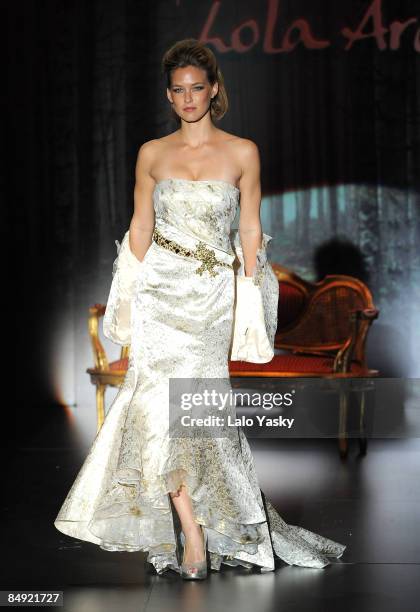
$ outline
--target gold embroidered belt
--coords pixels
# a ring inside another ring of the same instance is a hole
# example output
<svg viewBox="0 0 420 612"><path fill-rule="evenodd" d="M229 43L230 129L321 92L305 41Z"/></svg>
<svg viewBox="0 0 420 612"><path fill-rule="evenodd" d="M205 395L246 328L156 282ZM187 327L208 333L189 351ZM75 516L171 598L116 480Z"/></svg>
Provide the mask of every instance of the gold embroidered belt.
<svg viewBox="0 0 420 612"><path fill-rule="evenodd" d="M165 237L157 230L155 228L152 238L159 245L178 254L194 258L202 262L201 266L195 270L195 273L201 275L207 270L211 276L216 276L214 269L215 266L222 266L232 268L232 264L228 264L224 262L220 262L216 257L215 251L207 247L205 243L200 240L195 250L184 247L176 242Z"/></svg>

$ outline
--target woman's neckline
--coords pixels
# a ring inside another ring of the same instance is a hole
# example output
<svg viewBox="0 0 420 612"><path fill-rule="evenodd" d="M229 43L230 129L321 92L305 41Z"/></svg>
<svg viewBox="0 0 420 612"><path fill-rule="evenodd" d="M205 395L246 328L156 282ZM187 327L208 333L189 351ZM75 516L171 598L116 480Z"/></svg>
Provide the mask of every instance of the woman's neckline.
<svg viewBox="0 0 420 612"><path fill-rule="evenodd" d="M220 179L199 179L197 180L193 179L189 179L174 177L168 177L168 178L160 180L156 182L155 187L161 184L172 181L178 181L190 183L218 183L227 185L239 193L240 189L231 183L231 182Z"/></svg>

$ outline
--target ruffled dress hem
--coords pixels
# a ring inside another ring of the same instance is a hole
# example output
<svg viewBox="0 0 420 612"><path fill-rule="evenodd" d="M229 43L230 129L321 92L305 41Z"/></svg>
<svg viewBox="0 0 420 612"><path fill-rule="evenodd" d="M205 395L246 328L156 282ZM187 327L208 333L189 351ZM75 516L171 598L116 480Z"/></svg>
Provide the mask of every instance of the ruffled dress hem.
<svg viewBox="0 0 420 612"><path fill-rule="evenodd" d="M158 575L170 569L180 573L180 547L177 533L173 526L169 495L178 491L182 485L186 486L192 503L195 519L207 531L210 568L219 572L222 564L247 568L259 567L261 572L275 570L274 555L288 564L322 569L331 563L330 558L340 559L346 546L313 533L301 527L285 523L268 500L266 500L267 515L261 514L261 522L238 522L211 510L211 504L200 502L194 495L198 482L194 475L183 468L177 468L160 475L152 481L142 480L138 469L118 471L113 485L102 500L89 521L55 519L55 527L65 534L97 544L103 550L110 552L148 552L147 562L153 565ZM271 551L270 559L261 560L259 546L264 543L264 552ZM164 514L170 514L170 521L161 521ZM170 529L164 529L161 525L171 525Z"/></svg>

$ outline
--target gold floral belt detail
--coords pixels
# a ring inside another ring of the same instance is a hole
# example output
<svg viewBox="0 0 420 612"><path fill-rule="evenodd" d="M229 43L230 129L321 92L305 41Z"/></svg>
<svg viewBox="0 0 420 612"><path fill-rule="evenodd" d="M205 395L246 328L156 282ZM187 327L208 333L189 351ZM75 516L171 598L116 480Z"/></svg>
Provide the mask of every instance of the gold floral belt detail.
<svg viewBox="0 0 420 612"><path fill-rule="evenodd" d="M176 242L165 237L157 230L155 228L152 238L159 245L178 254L194 258L202 262L201 266L195 270L195 273L201 275L207 270L211 276L216 276L214 269L215 266L222 266L232 268L232 264L228 264L224 262L220 262L216 257L214 249L209 249L204 242L200 241L199 242L195 250L192 250L182 246Z"/></svg>

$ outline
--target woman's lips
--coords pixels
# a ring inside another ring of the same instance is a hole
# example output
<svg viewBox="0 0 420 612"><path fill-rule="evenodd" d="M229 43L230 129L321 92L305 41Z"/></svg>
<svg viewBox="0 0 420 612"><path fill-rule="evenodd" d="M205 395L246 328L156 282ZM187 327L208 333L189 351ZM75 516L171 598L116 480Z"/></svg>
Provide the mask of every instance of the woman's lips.
<svg viewBox="0 0 420 612"><path fill-rule="evenodd" d="M184 110L185 111L189 112L195 110L195 107L185 107Z"/></svg>

